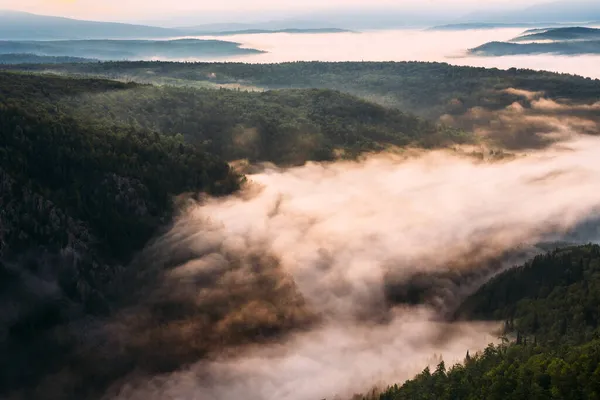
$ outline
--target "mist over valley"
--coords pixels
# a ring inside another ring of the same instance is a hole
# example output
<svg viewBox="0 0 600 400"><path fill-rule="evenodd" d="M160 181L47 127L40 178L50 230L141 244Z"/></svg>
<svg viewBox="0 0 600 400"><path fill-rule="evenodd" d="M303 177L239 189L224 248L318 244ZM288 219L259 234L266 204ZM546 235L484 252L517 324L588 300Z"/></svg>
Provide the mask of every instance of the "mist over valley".
<svg viewBox="0 0 600 400"><path fill-rule="evenodd" d="M351 400L592 399L600 394L597 377L600 360L600 93L596 28L600 10L593 0L532 2L526 6L505 0L478 6L469 0L364 4L358 0L275 4L270 1L198 4L182 0L152 3L78 0L53 4L28 1L0 13L0 352L0 399L155 400L171 398L213 400Z"/></svg>
<svg viewBox="0 0 600 400"><path fill-rule="evenodd" d="M38 56L63 56L105 60L158 60L191 62L198 61L227 61L251 63L274 63L304 61L342 62L349 61L410 61L443 62L458 65L505 69L522 68L574 74L595 78L600 77L594 65L599 61L593 19L565 20L558 18L525 22L500 22L481 15L476 22L468 21L437 26L434 20L422 20L414 25L401 23L408 15L399 14L389 19L397 23L357 25L354 21L362 14L350 13L337 19L334 14L312 15L308 14L303 18L282 18L267 22L206 24L170 27L94 22L3 11L0 16L3 22L0 34L2 54L30 54ZM381 20L383 13L363 14L364 21ZM530 29L541 29L530 34Z"/></svg>

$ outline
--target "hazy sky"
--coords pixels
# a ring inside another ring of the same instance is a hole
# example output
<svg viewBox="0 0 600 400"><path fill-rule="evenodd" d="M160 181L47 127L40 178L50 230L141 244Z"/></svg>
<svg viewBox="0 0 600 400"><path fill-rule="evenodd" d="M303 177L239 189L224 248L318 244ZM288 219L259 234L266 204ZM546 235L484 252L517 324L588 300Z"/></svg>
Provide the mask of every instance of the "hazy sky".
<svg viewBox="0 0 600 400"><path fill-rule="evenodd" d="M204 0L100 0L0 0L0 9L11 9L51 15L59 15L77 18L112 20L138 20L150 18L162 18L183 13L190 12L217 14L248 12L298 12L322 9L367 7L426 8L437 11L444 8L455 9L459 8L469 11L483 8L498 7L518 7L524 5L522 0L463 0L324 0L216 0L212 1ZM528 4L544 2L544 0L529 0Z"/></svg>

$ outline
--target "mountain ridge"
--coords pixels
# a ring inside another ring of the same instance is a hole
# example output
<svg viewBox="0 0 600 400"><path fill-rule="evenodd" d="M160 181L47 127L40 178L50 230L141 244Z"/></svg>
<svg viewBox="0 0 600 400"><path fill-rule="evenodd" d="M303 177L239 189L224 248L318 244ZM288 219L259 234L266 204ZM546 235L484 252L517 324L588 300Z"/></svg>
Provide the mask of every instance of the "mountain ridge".
<svg viewBox="0 0 600 400"><path fill-rule="evenodd" d="M56 16L50 16L10 10L0 10L0 39L23 40L48 39L58 40L71 39L118 39L148 37L156 38L177 36L182 34L180 30L143 25L131 24L116 22L109 22L82 20Z"/></svg>
<svg viewBox="0 0 600 400"><path fill-rule="evenodd" d="M186 27L168 28L149 25L118 22L111 22L77 19L58 16L43 15L18 11L6 10L0 10L0 40L89 40L112 39L162 39L189 36L227 36L237 34L270 33L331 33L344 32L348 30L320 21L281 20L263 23L204 24Z"/></svg>
<svg viewBox="0 0 600 400"><path fill-rule="evenodd" d="M562 41L571 40L588 40L600 38L600 29L576 26L578 27L565 27L545 29L537 32L530 32L527 34L522 35L511 40L512 41L548 40Z"/></svg>

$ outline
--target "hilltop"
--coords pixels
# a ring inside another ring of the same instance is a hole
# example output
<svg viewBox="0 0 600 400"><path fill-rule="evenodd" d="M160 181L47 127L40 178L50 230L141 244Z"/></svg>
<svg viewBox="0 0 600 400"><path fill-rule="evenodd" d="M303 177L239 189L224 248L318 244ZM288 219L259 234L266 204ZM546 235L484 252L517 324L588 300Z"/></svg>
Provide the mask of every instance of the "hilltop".
<svg viewBox="0 0 600 400"><path fill-rule="evenodd" d="M575 40L595 40L600 39L600 29L583 27L565 27L563 28L554 28L542 29L534 31L527 31L522 35L516 38L512 39L512 41L525 41L548 40L560 41Z"/></svg>

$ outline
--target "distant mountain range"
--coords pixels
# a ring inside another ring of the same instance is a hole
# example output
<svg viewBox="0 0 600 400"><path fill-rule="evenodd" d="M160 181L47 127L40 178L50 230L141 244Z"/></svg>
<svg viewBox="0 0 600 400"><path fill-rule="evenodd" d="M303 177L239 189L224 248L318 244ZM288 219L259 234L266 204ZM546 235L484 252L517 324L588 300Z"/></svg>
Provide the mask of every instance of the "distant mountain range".
<svg viewBox="0 0 600 400"><path fill-rule="evenodd" d="M248 29L244 30L222 31L213 32L209 31L198 31L197 34L207 35L214 36L230 36L237 35L260 34L285 33L292 34L305 34L340 33L350 33L354 31L344 29L332 28L299 29L293 28L288 29L280 29L276 30L262 29Z"/></svg>
<svg viewBox="0 0 600 400"><path fill-rule="evenodd" d="M428 2L423 2L423 6L411 9L398 6L378 9L365 7L361 10L343 9L299 14L294 17L281 18L268 21L247 23L224 23L197 25L189 24L182 29L190 29L202 31L221 31L259 29L275 30L291 28L308 29L327 27L334 27L353 30L388 29L401 28L422 28L434 26L436 30L488 29L507 27L543 27L578 24L589 24L593 21L600 21L600 0L555 0L540 4L515 6L512 10L505 7L501 9L490 10L485 1L480 3L485 11L469 12L457 5L434 7ZM184 17L188 21L193 19L193 15Z"/></svg>
<svg viewBox="0 0 600 400"><path fill-rule="evenodd" d="M255 23L225 23L203 24L191 26L177 27L177 30L185 32L216 33L241 32L256 32L260 33L277 32L287 30L307 31L344 29L332 27L335 26L326 21L317 21L294 19L287 19L283 20L278 20Z"/></svg>
<svg viewBox="0 0 600 400"><path fill-rule="evenodd" d="M297 34L304 33L329 33L348 32L343 29L326 27L316 24L310 27L287 25L283 23L259 24L217 24L180 28L166 28L143 25L107 22L88 21L59 17L45 16L21 12L7 11L0 11L0 40L76 40L99 39L150 39L173 38L185 36L199 36L203 35L226 36L238 34L283 33Z"/></svg>
<svg viewBox="0 0 600 400"><path fill-rule="evenodd" d="M67 18L46 16L20 12L6 11L0 11L0 39L9 40L41 40L86 39L117 39L140 38L162 38L180 36L181 32L172 29L130 24L76 20Z"/></svg>
<svg viewBox="0 0 600 400"><path fill-rule="evenodd" d="M600 0L560 0L513 10L476 12L461 16L465 12L458 8L442 7L435 9L428 7L412 10L395 8L354 10L350 9L315 12L263 22L241 23L210 23L168 28L141 24L89 21L12 11L0 11L0 40L74 40L97 39L158 39L205 35L224 36L239 34L280 33L333 33L357 30L407 28L422 28L428 26L434 26L433 30L455 30L512 28L516 27L531 28L547 28L576 23L582 25L600 24ZM186 21L194 21L194 15L188 15ZM202 20L198 14L197 19Z"/></svg>
<svg viewBox="0 0 600 400"><path fill-rule="evenodd" d="M257 29L273 30L290 29L288 28L305 29L338 28L352 30L366 30L423 27L447 23L454 19L460 17L461 13L457 11L447 10L442 11L433 9L415 10L403 10L395 7L384 9L363 9L359 10L347 9L338 9L330 11L310 12L299 15L295 17L290 17L251 23L224 23L181 26L176 29L203 31L221 31Z"/></svg>
<svg viewBox="0 0 600 400"><path fill-rule="evenodd" d="M474 30L480 30L506 28L519 28L536 27L541 25L538 23L495 23L491 22L487 23L483 22L475 22L471 23L461 23L441 25L432 27L427 30L432 31L451 31ZM542 24L548 27L554 26L558 26L561 24L550 23ZM545 30L536 28L537 29L529 29L532 31Z"/></svg>
<svg viewBox="0 0 600 400"><path fill-rule="evenodd" d="M357 10L348 9L323 12L315 12L303 14L301 16L249 23L220 23L192 24L185 26L159 27L148 24L135 24L78 20L67 18L46 16L14 11L0 11L0 40L43 40L86 39L149 39L201 35L227 35L236 34L284 32L289 33L333 33L350 30L408 28L443 24L461 16L459 11L440 11L432 10L412 11L393 9L379 9ZM188 15L185 20L193 19L193 15ZM199 14L198 19L202 18Z"/></svg>

